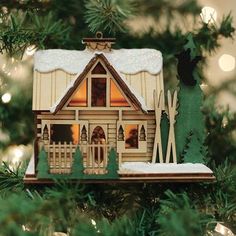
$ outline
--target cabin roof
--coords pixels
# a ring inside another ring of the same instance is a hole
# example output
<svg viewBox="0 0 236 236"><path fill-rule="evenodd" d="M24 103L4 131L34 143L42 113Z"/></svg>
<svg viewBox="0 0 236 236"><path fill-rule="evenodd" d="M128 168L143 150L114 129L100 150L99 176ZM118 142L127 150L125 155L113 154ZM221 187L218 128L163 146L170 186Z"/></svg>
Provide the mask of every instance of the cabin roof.
<svg viewBox="0 0 236 236"><path fill-rule="evenodd" d="M135 92L122 76L122 75L117 72L116 68L112 66L104 55L100 53L101 54L97 54L91 59L82 72L83 73L77 74L77 78L70 84L62 95L50 109L50 111L54 114L55 114L60 110L61 110L68 100L72 95L86 76L87 74L94 64L96 64L99 59L106 65L106 67L109 71L120 87L134 106L134 107L143 111L143 112L147 112L148 108L146 107L144 99Z"/></svg>
<svg viewBox="0 0 236 236"><path fill-rule="evenodd" d="M82 51L69 50L53 49L48 50L40 50L35 53L34 62L34 69L40 72L50 72L59 69L63 70L71 74L78 74L82 73L84 69L91 59L97 54L103 54L112 65L116 68L118 72L126 74L135 74L143 71L148 72L151 74L157 74L161 71L162 67L162 53L154 49L129 49L111 50L110 52L92 51L86 49Z"/></svg>
<svg viewBox="0 0 236 236"><path fill-rule="evenodd" d="M61 101L78 79L88 66L89 62L99 55L105 58L113 74L118 78L120 87L125 87L127 92L128 90L132 99L129 99L135 107L139 107L142 111L154 110L153 92L155 90L159 92L164 90L164 86L162 72L162 56L160 52L154 49L129 49L111 50L110 52L98 51L90 51L86 49L82 51L54 49L37 51L34 56L34 69L33 92L33 111L50 111L54 113L62 103ZM164 106L164 96L163 98L163 108Z"/></svg>

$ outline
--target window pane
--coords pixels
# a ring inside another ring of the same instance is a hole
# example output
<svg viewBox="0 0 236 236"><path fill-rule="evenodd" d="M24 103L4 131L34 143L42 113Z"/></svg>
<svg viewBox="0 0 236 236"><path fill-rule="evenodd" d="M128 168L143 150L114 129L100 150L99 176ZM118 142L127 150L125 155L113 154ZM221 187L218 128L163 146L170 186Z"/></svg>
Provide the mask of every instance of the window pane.
<svg viewBox="0 0 236 236"><path fill-rule="evenodd" d="M101 107L105 107L106 105L106 78L92 78L91 91L92 95L92 99L91 104L92 106Z"/></svg>
<svg viewBox="0 0 236 236"><path fill-rule="evenodd" d="M113 107L128 107L129 105L125 98L120 91L114 82L115 81L110 80L111 84L110 82L110 106Z"/></svg>
<svg viewBox="0 0 236 236"><path fill-rule="evenodd" d="M128 124L130 125L125 125L125 148L128 149L137 149L138 147L138 125L132 124Z"/></svg>
<svg viewBox="0 0 236 236"><path fill-rule="evenodd" d="M68 124L55 124L51 125L51 141L54 142L68 142L66 143L72 142L73 144L77 144L79 143L80 133L80 129L79 125L75 124L72 125Z"/></svg>
<svg viewBox="0 0 236 236"><path fill-rule="evenodd" d="M92 71L92 74L106 74L106 70L104 68L101 64L99 61Z"/></svg>
<svg viewBox="0 0 236 236"><path fill-rule="evenodd" d="M82 106L83 107L87 106L87 79L85 79L81 84L78 90L76 91L71 100L69 103L69 106L72 107Z"/></svg>

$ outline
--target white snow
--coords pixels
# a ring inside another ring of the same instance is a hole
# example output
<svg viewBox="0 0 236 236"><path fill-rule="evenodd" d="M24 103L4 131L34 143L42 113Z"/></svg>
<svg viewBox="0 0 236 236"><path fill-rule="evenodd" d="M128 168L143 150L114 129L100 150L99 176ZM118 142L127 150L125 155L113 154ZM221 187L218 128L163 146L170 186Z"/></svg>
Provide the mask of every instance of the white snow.
<svg viewBox="0 0 236 236"><path fill-rule="evenodd" d="M52 49L48 50L41 50L36 52L34 58L34 67L36 71L43 72L49 72L57 69L61 69L69 73L74 74L81 74L85 67L93 57L97 54L103 53L108 60L120 73L129 74L135 74L144 71L148 72L151 74L157 74L161 71L162 67L162 54L158 50L152 49L127 49L113 50L109 52L94 51L94 52L87 50L79 51L73 50Z"/></svg>
<svg viewBox="0 0 236 236"><path fill-rule="evenodd" d="M166 173L207 173L211 174L213 173L208 167L203 164L197 163L198 164L186 163L182 164L168 163L162 163L164 164L159 163L155 163L135 162L124 162L119 169L119 173L161 173L159 174Z"/></svg>
<svg viewBox="0 0 236 236"><path fill-rule="evenodd" d="M34 175L35 173L35 162L34 157L32 154L30 161L26 170L25 175Z"/></svg>

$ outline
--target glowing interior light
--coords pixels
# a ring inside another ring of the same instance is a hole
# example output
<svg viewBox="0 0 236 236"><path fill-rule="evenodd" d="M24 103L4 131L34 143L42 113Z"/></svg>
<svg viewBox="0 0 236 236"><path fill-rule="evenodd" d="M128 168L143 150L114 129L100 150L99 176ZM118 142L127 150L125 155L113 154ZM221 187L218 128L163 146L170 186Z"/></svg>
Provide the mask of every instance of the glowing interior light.
<svg viewBox="0 0 236 236"><path fill-rule="evenodd" d="M219 223L218 222L215 228L215 231L221 234L222 235L229 236L233 236L234 235L232 231L230 229Z"/></svg>
<svg viewBox="0 0 236 236"><path fill-rule="evenodd" d="M3 103L9 103L11 99L11 94L7 92L8 93L3 94L1 98Z"/></svg>
<svg viewBox="0 0 236 236"><path fill-rule="evenodd" d="M16 148L14 152L15 157L21 158L23 156L23 152L20 148Z"/></svg>
<svg viewBox="0 0 236 236"><path fill-rule="evenodd" d="M91 221L92 225L96 226L96 224L95 220L91 219Z"/></svg>
<svg viewBox="0 0 236 236"><path fill-rule="evenodd" d="M211 7L205 6L207 7L203 7L200 14L202 21L207 24L210 23L214 23L216 21L217 17L217 13L215 9Z"/></svg>
<svg viewBox="0 0 236 236"><path fill-rule="evenodd" d="M21 157L22 159L23 154L23 150L17 147L14 149L14 157L13 155L12 161L13 165L17 165L20 161Z"/></svg>
<svg viewBox="0 0 236 236"><path fill-rule="evenodd" d="M235 61L235 57L232 56L228 54L223 54L219 59L218 63L219 63L220 68L224 71L227 72L231 71L235 69L236 62Z"/></svg>
<svg viewBox="0 0 236 236"><path fill-rule="evenodd" d="M35 53L36 49L35 45L32 45L28 47L27 46L26 53L28 56L31 56Z"/></svg>

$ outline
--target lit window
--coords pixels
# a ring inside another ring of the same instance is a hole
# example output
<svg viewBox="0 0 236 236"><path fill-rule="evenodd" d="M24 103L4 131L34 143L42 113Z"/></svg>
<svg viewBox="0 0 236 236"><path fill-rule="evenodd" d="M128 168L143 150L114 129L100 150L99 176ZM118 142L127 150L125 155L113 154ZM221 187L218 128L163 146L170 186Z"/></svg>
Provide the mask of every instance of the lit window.
<svg viewBox="0 0 236 236"><path fill-rule="evenodd" d="M128 107L129 105L125 98L120 91L116 85L111 79L110 82L110 106L113 107Z"/></svg>
<svg viewBox="0 0 236 236"><path fill-rule="evenodd" d="M137 149L138 147L138 125L130 124L126 125L125 126L125 148L128 149Z"/></svg>
<svg viewBox="0 0 236 236"><path fill-rule="evenodd" d="M72 107L83 107L87 106L87 79L85 79L81 84L80 86L73 96L70 102L69 101L69 106Z"/></svg>
<svg viewBox="0 0 236 236"><path fill-rule="evenodd" d="M65 142L67 143L72 142L73 144L77 144L79 143L80 133L80 126L77 124L71 124L73 125L67 124L52 124L51 127L50 133L51 137L51 141L54 142L58 143L59 142L63 143Z"/></svg>
<svg viewBox="0 0 236 236"><path fill-rule="evenodd" d="M145 121L140 121L136 120L138 121L118 121L117 124L117 151L123 153L146 153L147 151L147 122Z"/></svg>
<svg viewBox="0 0 236 236"><path fill-rule="evenodd" d="M106 78L92 78L91 83L91 93L92 95L91 106L98 107L105 107L106 105Z"/></svg>

